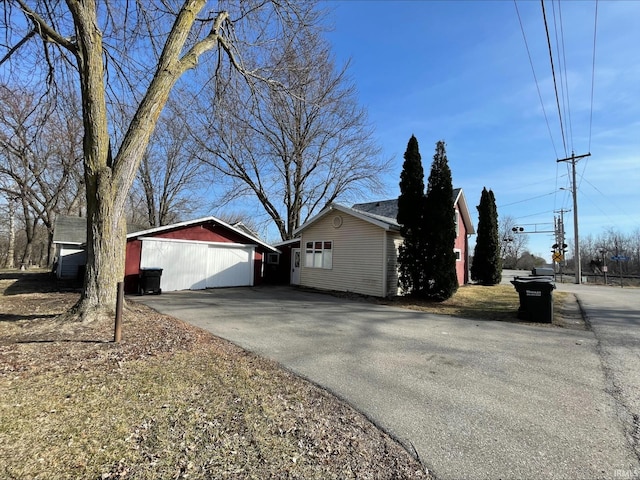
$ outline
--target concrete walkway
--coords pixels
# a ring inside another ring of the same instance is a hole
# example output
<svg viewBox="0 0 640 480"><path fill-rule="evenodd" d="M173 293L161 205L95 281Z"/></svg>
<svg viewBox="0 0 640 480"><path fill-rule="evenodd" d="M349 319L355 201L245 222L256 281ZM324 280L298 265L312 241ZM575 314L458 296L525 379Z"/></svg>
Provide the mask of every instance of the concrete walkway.
<svg viewBox="0 0 640 480"><path fill-rule="evenodd" d="M620 420L619 403L608 391L610 384L599 355L601 345L591 331L484 321L473 321L432 315L281 287L263 287L165 293L160 296L132 297L162 312L195 324L252 351L280 362L284 367L332 391L358 409L416 453L430 471L442 479L550 478L561 479L627 478L619 475L640 472L639 463Z"/></svg>

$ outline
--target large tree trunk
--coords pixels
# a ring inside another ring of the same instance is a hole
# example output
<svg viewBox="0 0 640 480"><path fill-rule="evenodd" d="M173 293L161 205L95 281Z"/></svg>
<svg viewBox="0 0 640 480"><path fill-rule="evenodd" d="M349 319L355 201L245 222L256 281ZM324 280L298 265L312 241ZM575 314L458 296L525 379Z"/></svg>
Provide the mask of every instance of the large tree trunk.
<svg viewBox="0 0 640 480"><path fill-rule="evenodd" d="M115 311L117 284L124 276L125 246L126 230L124 217L120 214L116 215L114 208L116 194L111 178L111 170L106 166L95 178L88 179L87 186L87 216L88 220L87 241L87 262L85 276L85 287L78 310L84 320L91 320L96 319L103 315L112 315Z"/></svg>
<svg viewBox="0 0 640 480"><path fill-rule="evenodd" d="M131 122L115 157L111 156L106 113L102 34L98 26L95 1L67 0L76 26L78 48L76 52L80 73L85 134L83 147L84 155L88 226L87 237L88 250L84 292L76 310L84 320L92 320L104 315L111 315L115 310L117 283L124 277L126 230L124 211L129 192L152 133L171 90L178 78L187 70L196 66L200 55L210 49L216 47L220 38L218 32L228 17L228 12L217 12L211 32L181 57L182 51L197 15L205 4L204 0L186 2L180 11L168 36L154 77Z"/></svg>
<svg viewBox="0 0 640 480"><path fill-rule="evenodd" d="M83 2L67 0L76 25L78 49L75 51L79 69L83 115L84 136L83 143L87 208L87 261L83 294L76 310L83 320L95 320L102 314L109 314L115 310L116 287L120 272L123 268L124 255L118 239L123 237L116 232L119 219L115 218L113 208L115 195L112 174L112 160L109 154L109 140L107 122L107 110L105 94L102 34L98 27L95 3L90 0Z"/></svg>

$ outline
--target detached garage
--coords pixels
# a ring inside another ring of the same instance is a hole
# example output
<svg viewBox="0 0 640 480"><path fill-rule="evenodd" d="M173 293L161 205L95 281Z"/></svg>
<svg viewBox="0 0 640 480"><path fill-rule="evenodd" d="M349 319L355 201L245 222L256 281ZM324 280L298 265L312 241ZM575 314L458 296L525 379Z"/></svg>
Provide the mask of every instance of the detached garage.
<svg viewBox="0 0 640 480"><path fill-rule="evenodd" d="M277 249L263 242L240 227L230 225L214 217L206 218L140 231L127 235L127 244L125 278L125 290L129 293L138 292L138 281L140 270L147 268L162 268L162 273L160 287L162 291L190 290L220 287L249 286L261 283L263 278L263 261L268 253L278 253Z"/></svg>

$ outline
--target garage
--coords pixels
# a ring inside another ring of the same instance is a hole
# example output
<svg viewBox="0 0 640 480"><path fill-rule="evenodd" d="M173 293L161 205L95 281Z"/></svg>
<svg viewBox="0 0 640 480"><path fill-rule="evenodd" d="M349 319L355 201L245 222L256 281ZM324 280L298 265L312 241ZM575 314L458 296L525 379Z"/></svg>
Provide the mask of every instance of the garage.
<svg viewBox="0 0 640 480"><path fill-rule="evenodd" d="M263 242L243 228L237 225L230 225L214 217L207 218L140 231L127 236L127 244L125 282L126 293L137 293L140 271L149 268L159 268L163 270L159 285L162 291L195 290L210 288L250 286L259 284L263 281L264 261L267 253L278 253L277 249Z"/></svg>
<svg viewBox="0 0 640 480"><path fill-rule="evenodd" d="M239 286L252 286L253 274L253 247L240 244L199 242L184 240L153 238L143 238L140 263L140 268L162 268L161 287L162 291L193 290L209 288Z"/></svg>

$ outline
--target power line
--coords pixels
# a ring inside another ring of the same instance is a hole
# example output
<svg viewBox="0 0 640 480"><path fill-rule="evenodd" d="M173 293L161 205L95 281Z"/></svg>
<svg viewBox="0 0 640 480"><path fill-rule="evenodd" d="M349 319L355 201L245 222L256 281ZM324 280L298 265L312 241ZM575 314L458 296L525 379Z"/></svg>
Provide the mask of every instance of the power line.
<svg viewBox="0 0 640 480"><path fill-rule="evenodd" d="M562 136L563 144L565 155L567 155L567 144L564 131L563 122L558 92L557 83L554 64L553 59L552 47L550 38L548 25L544 3L544 0L541 0L541 4L546 35L549 55L556 100L561 132Z"/></svg>
<svg viewBox="0 0 640 480"><path fill-rule="evenodd" d="M565 119L565 129L568 124L568 132L571 149L573 151L573 134L569 93L566 54L563 25L561 4L558 0L558 11L560 30L560 42L558 39L558 31L555 13L555 7L553 8L554 16L554 27L556 34L556 47L558 51L558 58L562 60L558 62L561 82L560 81ZM552 2L552 7L554 6L555 2Z"/></svg>
<svg viewBox="0 0 640 480"><path fill-rule="evenodd" d="M594 87L595 71L596 47L597 28L598 10L598 0L596 0L595 3L594 26L593 48L592 67L591 100L590 114L589 127L589 138L588 151L591 151L592 128L593 110Z"/></svg>
<svg viewBox="0 0 640 480"><path fill-rule="evenodd" d="M537 91L548 130L554 151L557 159L558 155L550 125L542 97L540 89L538 80L536 74L527 40L519 11L517 4L517 0L514 0L514 4L518 19L526 49L529 61L536 86Z"/></svg>
<svg viewBox="0 0 640 480"><path fill-rule="evenodd" d="M522 200L498 206L497 208L501 208L521 203L528 202L528 201L556 194L558 192L555 191L548 193L537 196Z"/></svg>

